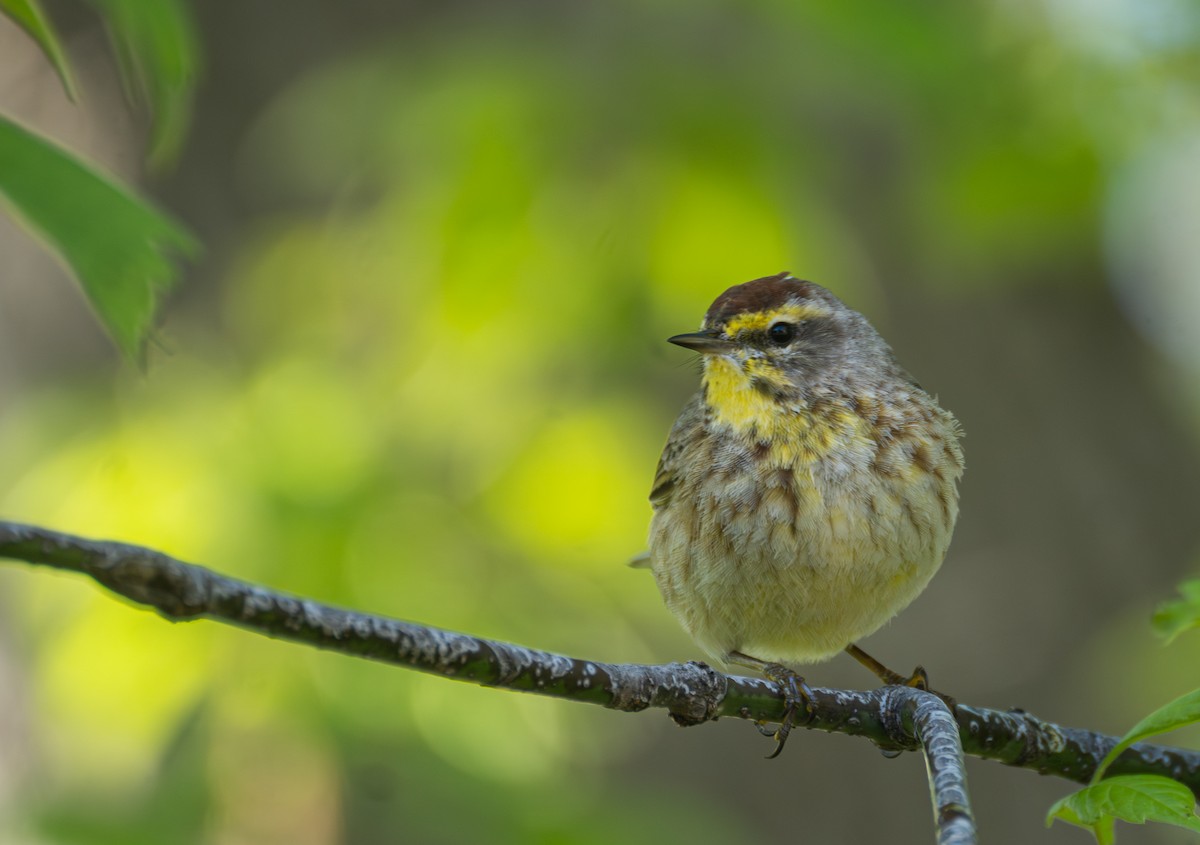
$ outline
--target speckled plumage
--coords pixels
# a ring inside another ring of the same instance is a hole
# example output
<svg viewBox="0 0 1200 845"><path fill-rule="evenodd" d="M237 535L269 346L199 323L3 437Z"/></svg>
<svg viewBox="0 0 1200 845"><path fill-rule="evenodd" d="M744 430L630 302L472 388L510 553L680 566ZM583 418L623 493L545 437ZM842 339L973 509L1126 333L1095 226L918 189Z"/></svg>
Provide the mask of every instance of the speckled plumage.
<svg viewBox="0 0 1200 845"><path fill-rule="evenodd" d="M898 365L889 347L863 317L820 286L783 273L730 288L709 308L701 332L671 340L703 352L704 383L677 419L660 460L651 495L650 564L667 605L707 654L723 659L735 652L761 660L793 665L824 660L877 629L920 594L943 560L957 514L957 482L963 470L957 422ZM792 335L787 344L778 343L787 330L774 327L787 322Z"/></svg>

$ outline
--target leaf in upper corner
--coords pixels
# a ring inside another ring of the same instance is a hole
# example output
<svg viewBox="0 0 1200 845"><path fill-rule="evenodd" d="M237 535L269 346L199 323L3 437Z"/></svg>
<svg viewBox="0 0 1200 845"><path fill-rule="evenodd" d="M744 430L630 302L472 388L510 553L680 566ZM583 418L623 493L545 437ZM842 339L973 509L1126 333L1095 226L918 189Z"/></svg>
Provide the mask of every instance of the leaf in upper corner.
<svg viewBox="0 0 1200 845"><path fill-rule="evenodd" d="M24 29L36 42L57 73L68 97L75 100L76 88L70 68L56 31L43 11L38 0L0 0L0 11Z"/></svg>
<svg viewBox="0 0 1200 845"><path fill-rule="evenodd" d="M0 193L23 220L69 265L108 332L127 356L139 359L161 294L177 279L179 256L195 253L197 242L175 222L47 140L0 116Z"/></svg>
<svg viewBox="0 0 1200 845"><path fill-rule="evenodd" d="M1183 632L1200 626L1200 578L1181 583L1177 588L1182 599L1162 603L1153 614L1152 624L1157 634L1169 643Z"/></svg>
<svg viewBox="0 0 1200 845"><path fill-rule="evenodd" d="M1050 826L1056 819L1090 829L1100 845L1111 845L1115 838L1113 822L1117 820L1139 824L1151 821L1177 826L1200 833L1200 818L1195 815L1195 798L1189 788L1169 778L1155 775L1126 775L1107 779L1091 785L1061 799L1052 806L1046 818L1046 825Z"/></svg>
<svg viewBox="0 0 1200 845"><path fill-rule="evenodd" d="M1110 764L1126 749L1142 739L1192 724L1200 721L1200 688L1179 697L1150 714L1128 731L1101 762L1093 776L1092 783L1098 782Z"/></svg>
<svg viewBox="0 0 1200 845"><path fill-rule="evenodd" d="M108 26L111 41L119 59L126 88L130 96L147 104L153 116L149 158L151 165L158 166L171 161L178 151L190 120L192 93L199 69L199 53L195 28L185 0L93 0Z"/></svg>

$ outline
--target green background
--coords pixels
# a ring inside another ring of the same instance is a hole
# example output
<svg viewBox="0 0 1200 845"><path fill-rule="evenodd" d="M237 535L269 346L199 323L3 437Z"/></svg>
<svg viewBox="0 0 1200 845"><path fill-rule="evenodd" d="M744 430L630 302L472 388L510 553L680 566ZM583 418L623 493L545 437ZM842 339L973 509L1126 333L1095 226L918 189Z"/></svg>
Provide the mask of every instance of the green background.
<svg viewBox="0 0 1200 845"><path fill-rule="evenodd" d="M650 577L623 564L644 548L649 480L671 421L698 381L691 359L663 338L692 328L725 286L785 269L825 284L873 320L909 369L964 423L967 465L959 530L944 569L921 599L863 646L897 670L923 662L938 687L973 705L1025 708L1047 719L1117 733L1197 682L1194 636L1163 650L1149 634L1148 613L1196 563L1200 337L1200 5L1156 0L933 3L845 2L382 3L302 1L268 6L209 0L195 9L206 69L179 164L146 188L199 235L206 250L168 305L146 374L119 361L61 270L7 219L0 229L0 512L7 518L153 546L233 575L339 604L605 661L667 661L701 656L662 606ZM0 839L36 843L534 843L931 840L924 767L915 755L888 762L863 741L801 733L779 761L762 761L772 744L735 719L682 732L660 714L629 715L463 685L273 642L206 622L173 626L114 600L83 580L5 565L0 585ZM146 128L125 109L97 21L70 7L60 12L83 103L68 106L49 67L19 30L0 21L0 107L121 173L137 173ZM1071 785L972 760L968 773L986 841L1085 841L1080 830L1041 828L1045 809ZM807 670L815 685L869 687L872 678L844 658ZM1180 841L1179 831L1126 830L1122 841Z"/></svg>

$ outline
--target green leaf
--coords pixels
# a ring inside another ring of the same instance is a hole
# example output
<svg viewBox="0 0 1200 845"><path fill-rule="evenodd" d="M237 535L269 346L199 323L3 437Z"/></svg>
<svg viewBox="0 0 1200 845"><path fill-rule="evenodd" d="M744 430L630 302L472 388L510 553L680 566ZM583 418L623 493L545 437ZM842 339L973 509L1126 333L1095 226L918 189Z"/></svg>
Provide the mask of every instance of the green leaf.
<svg viewBox="0 0 1200 845"><path fill-rule="evenodd" d="M1182 599L1164 603L1157 608L1152 619L1153 628L1168 644L1180 634L1193 628L1200 627L1200 579L1183 582L1177 589Z"/></svg>
<svg viewBox="0 0 1200 845"><path fill-rule="evenodd" d="M1193 793L1185 786L1168 778L1155 775L1129 775L1111 778L1091 785L1061 799L1052 806L1046 818L1046 825L1050 826L1056 818L1083 827L1091 829L1100 845L1111 845L1115 837L1113 828L1115 820L1140 824L1151 821L1177 826L1200 833L1200 818L1195 815Z"/></svg>
<svg viewBox="0 0 1200 845"><path fill-rule="evenodd" d="M68 96L74 101L76 95L76 88L70 68L56 32L42 10L38 0L0 0L0 11L24 29L37 43L56 71Z"/></svg>
<svg viewBox="0 0 1200 845"><path fill-rule="evenodd" d="M1200 721L1200 688L1184 695L1158 709L1137 723L1104 758L1096 770L1092 780L1093 784L1099 781L1110 764L1126 749L1135 743L1150 736L1167 732Z"/></svg>
<svg viewBox="0 0 1200 845"><path fill-rule="evenodd" d="M1051 825L1056 818L1071 824L1088 829L1092 832L1099 845L1111 845L1115 841L1114 818L1106 817L1093 823L1085 822L1069 803L1081 794L1077 792L1055 803L1049 812L1046 821L1047 826Z"/></svg>
<svg viewBox="0 0 1200 845"><path fill-rule="evenodd" d="M154 118L149 155L151 165L160 166L172 160L178 151L190 120L191 96L199 69L198 48L195 28L184 0L93 0L106 21L113 46L119 59L127 91L132 98L148 105Z"/></svg>
<svg viewBox="0 0 1200 845"><path fill-rule="evenodd" d="M197 246L191 236L173 221L88 167L57 146L0 116L0 194L32 229L36 230L72 269L101 320L122 351L130 357L139 359L160 294L176 280L178 255L195 253Z"/></svg>

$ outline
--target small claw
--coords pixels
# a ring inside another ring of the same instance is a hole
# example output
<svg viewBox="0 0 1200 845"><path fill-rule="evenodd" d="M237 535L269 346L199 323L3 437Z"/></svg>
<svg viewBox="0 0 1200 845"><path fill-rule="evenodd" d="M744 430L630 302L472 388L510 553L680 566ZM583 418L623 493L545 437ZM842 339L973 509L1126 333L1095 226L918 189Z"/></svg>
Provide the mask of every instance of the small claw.
<svg viewBox="0 0 1200 845"><path fill-rule="evenodd" d="M944 702L952 714L956 712L957 702L953 697L935 690L930 687L928 674L923 666L916 666L907 680L905 680L904 685L916 689L928 692L936 696Z"/></svg>
<svg viewBox="0 0 1200 845"><path fill-rule="evenodd" d="M787 718L785 720L774 734L777 744L775 750L764 758L767 759L774 759L782 753L790 732L791 726Z"/></svg>
<svg viewBox="0 0 1200 845"><path fill-rule="evenodd" d="M904 686L930 692L940 698L952 712L956 712L956 700L950 696L930 688L928 673L923 666L917 666L907 678L889 669L866 653L856 645L852 643L844 648L848 653L880 679L886 685L893 685Z"/></svg>
<svg viewBox="0 0 1200 845"><path fill-rule="evenodd" d="M924 691L929 691L929 681L928 674L923 666L918 665L909 676L904 685Z"/></svg>
<svg viewBox="0 0 1200 845"><path fill-rule="evenodd" d="M779 684L783 689L788 707L778 728L772 735L777 743L776 750L765 759L774 759L781 754L796 720L798 708L803 706L806 717L811 717L813 713L812 691L803 678L788 668L776 663L770 663L763 667L763 671L767 678Z"/></svg>
<svg viewBox="0 0 1200 845"><path fill-rule="evenodd" d="M786 709L778 728L772 731L762 720L754 723L761 734L773 737L777 743L776 750L766 758L771 760L780 755L791 731L795 724L799 707L803 705L806 721L814 715L813 693L802 677L792 670L778 663L764 661L739 651L731 651L724 656L727 662L750 667L762 672L767 679L779 685L785 695Z"/></svg>

